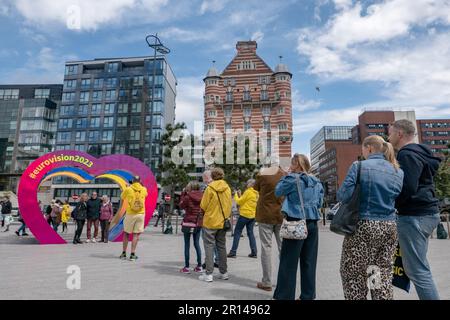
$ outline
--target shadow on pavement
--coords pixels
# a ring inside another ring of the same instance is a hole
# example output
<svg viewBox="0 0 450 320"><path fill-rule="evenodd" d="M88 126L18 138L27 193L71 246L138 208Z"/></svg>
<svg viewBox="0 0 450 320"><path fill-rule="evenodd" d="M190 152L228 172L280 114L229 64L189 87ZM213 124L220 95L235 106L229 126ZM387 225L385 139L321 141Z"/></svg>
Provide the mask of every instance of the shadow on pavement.
<svg viewBox="0 0 450 320"><path fill-rule="evenodd" d="M9 231L7 236L1 237L0 240L0 244L17 245L32 245L39 244L39 243L31 234L28 236L22 237L21 235L20 237L15 234L14 231Z"/></svg>
<svg viewBox="0 0 450 320"><path fill-rule="evenodd" d="M155 263L160 265L143 265L143 268L155 270L157 272L161 274L175 276L173 275L177 275L184 278L193 279L199 281L198 279L199 273L191 272L191 274L184 274L179 272L183 265L183 262L179 261L156 261ZM230 277L229 280L225 280L213 279L216 281L225 282L240 286L256 289L256 284L257 282L251 279L240 277L234 274L233 274L232 270L229 270ZM214 275L218 274L219 270L215 267Z"/></svg>

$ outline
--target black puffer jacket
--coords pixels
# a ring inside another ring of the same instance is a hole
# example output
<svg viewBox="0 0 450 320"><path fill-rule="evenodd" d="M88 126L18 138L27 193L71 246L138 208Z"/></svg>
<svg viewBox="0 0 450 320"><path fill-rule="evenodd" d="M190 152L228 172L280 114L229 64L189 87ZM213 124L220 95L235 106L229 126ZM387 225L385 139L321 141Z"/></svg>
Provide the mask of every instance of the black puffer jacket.
<svg viewBox="0 0 450 320"><path fill-rule="evenodd" d="M439 200L436 197L434 182L434 177L439 167L441 159L434 156L429 148L425 145L412 143L405 146L398 152L397 158L404 173L404 181L402 191L396 201L396 207L399 215L421 216L435 214L439 212L438 204Z"/></svg>
<svg viewBox="0 0 450 320"><path fill-rule="evenodd" d="M91 197L87 202L87 219L91 219L96 220L94 219L99 219L102 202L101 202L100 198L92 199Z"/></svg>

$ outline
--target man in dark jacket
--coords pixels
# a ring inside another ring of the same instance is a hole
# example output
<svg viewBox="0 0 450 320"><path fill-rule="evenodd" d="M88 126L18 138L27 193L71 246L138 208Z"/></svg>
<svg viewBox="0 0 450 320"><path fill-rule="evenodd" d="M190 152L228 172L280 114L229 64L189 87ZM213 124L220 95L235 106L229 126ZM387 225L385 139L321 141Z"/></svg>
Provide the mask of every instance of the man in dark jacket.
<svg viewBox="0 0 450 320"><path fill-rule="evenodd" d="M6 227L4 231L5 232L9 231L9 228L11 221L12 205L10 201L8 196L4 196L4 200L1 207L1 213L3 218L2 222L2 226L5 225Z"/></svg>
<svg viewBox="0 0 450 320"><path fill-rule="evenodd" d="M101 200L97 197L97 192L93 191L91 198L87 201L87 238L86 242L88 243L91 242L91 229L93 224L94 226L94 237L92 238L92 242L97 242L97 238L99 229L99 220L101 205L102 205Z"/></svg>
<svg viewBox="0 0 450 320"><path fill-rule="evenodd" d="M261 282L256 283L258 288L267 291L272 291L272 259L271 261L273 234L277 243L279 253L281 248L280 230L283 219L281 212L282 199L275 196L275 188L280 179L286 174L279 166L273 166L269 168L263 168L257 176L254 189L259 192L259 196L256 209L256 222L258 222L261 245L261 260L263 277Z"/></svg>
<svg viewBox="0 0 450 320"><path fill-rule="evenodd" d="M74 244L80 244L82 243L80 239L87 215L87 202L88 196L86 193L82 193L80 197L79 202L76 206L72 213L72 216L77 224L74 238L73 243Z"/></svg>
<svg viewBox="0 0 450 320"><path fill-rule="evenodd" d="M418 295L421 300L438 300L439 296L426 256L428 248L428 240L434 230L440 222L438 200L435 195L434 178L441 160L433 155L430 149L425 145L413 143L416 132L414 124L408 120L397 120L389 129L389 140L398 152L397 159L404 173L404 180L402 192L396 201L396 207L398 211L397 225L400 248L405 272L414 284Z"/></svg>

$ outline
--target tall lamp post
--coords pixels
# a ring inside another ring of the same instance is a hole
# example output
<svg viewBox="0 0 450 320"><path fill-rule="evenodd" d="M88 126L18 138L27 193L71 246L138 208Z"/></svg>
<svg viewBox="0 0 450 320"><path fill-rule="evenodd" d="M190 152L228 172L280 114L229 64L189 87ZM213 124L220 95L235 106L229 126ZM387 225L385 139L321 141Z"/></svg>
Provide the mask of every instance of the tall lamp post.
<svg viewBox="0 0 450 320"><path fill-rule="evenodd" d="M154 49L153 64L152 90L151 92L152 96L151 98L150 117L149 143L149 167L152 168L152 144L153 138L152 136L153 120L154 101L155 97L155 88L156 66L156 61L157 53L160 53L161 55L165 55L170 53L170 49L163 45L157 35L148 35L146 38L147 45L153 49Z"/></svg>

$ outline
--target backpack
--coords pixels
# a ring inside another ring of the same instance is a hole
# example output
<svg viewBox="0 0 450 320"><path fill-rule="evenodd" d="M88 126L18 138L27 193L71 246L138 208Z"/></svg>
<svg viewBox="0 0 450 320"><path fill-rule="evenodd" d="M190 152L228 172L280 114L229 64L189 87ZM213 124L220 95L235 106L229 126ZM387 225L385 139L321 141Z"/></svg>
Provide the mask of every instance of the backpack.
<svg viewBox="0 0 450 320"><path fill-rule="evenodd" d="M129 203L131 209L136 212L142 211L144 208L145 198L142 194L141 191L137 191L133 189L134 195L131 203Z"/></svg>

